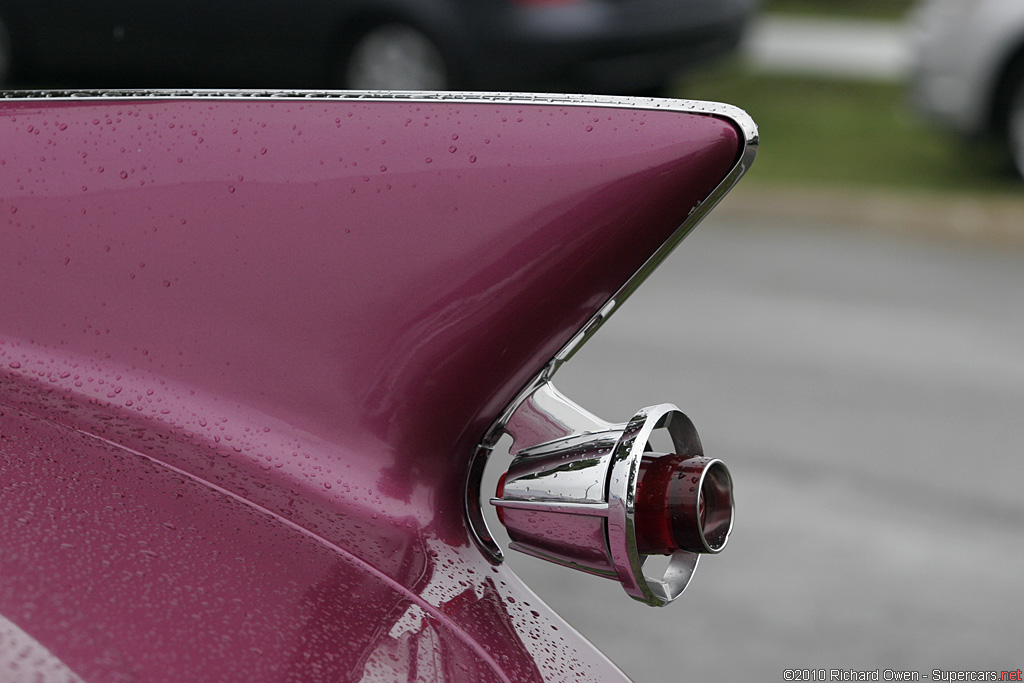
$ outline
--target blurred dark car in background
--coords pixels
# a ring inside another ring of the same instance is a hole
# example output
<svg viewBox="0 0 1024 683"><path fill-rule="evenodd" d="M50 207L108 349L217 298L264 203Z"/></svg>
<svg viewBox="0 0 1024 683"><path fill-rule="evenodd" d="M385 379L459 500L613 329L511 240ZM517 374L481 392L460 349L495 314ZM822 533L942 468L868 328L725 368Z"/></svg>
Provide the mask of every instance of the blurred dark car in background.
<svg viewBox="0 0 1024 683"><path fill-rule="evenodd" d="M63 86L174 87L287 87L376 89L575 90L640 93L657 91L680 70L735 50L759 0L330 0L233 2L186 0L172 3L137 0L1 0L0 5L0 81L22 83L30 79Z"/></svg>
<svg viewBox="0 0 1024 683"><path fill-rule="evenodd" d="M1019 0L924 0L918 4L912 17L912 32L914 43L913 103L923 114L957 132L972 137L990 136L1005 142L1018 172L1024 177L1024 4Z"/></svg>

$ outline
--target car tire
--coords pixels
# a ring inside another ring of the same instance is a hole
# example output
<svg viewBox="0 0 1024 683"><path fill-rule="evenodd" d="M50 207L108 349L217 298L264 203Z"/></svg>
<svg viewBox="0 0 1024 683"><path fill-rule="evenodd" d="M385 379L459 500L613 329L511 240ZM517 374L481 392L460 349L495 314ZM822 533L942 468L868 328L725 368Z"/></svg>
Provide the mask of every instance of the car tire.
<svg viewBox="0 0 1024 683"><path fill-rule="evenodd" d="M5 86L10 82L12 68L13 54L11 36L7 24L2 15L0 15L0 87Z"/></svg>
<svg viewBox="0 0 1024 683"><path fill-rule="evenodd" d="M429 36L417 28L405 23L389 23L376 26L360 35L352 44L345 62L342 77L344 88L359 90L444 90L450 87L450 72L440 48Z"/></svg>
<svg viewBox="0 0 1024 683"><path fill-rule="evenodd" d="M1012 162L1019 176L1024 180L1024 74L1020 74L1010 89L1006 113L1005 134L1006 141Z"/></svg>

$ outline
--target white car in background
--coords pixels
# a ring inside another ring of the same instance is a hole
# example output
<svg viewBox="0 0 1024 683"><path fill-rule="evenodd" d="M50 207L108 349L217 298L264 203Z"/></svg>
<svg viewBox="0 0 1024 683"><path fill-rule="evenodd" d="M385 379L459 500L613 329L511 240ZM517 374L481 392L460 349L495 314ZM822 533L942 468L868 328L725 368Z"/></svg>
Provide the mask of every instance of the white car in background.
<svg viewBox="0 0 1024 683"><path fill-rule="evenodd" d="M972 137L993 136L1005 140L1017 170L1024 177L1024 2L1020 0L921 0L912 15L914 65L912 79L912 98L916 108L930 118L958 132Z"/></svg>

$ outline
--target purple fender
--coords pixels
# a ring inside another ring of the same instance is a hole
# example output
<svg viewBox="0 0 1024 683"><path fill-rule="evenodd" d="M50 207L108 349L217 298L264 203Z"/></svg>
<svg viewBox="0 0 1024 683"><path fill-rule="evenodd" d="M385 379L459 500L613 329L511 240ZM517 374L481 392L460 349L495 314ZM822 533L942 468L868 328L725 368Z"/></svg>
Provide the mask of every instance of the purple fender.
<svg viewBox="0 0 1024 683"><path fill-rule="evenodd" d="M757 137L738 109L657 100L348 94L123 93L110 96L22 94L0 102L0 631L33 658L0 657L0 666L88 680L618 680L619 671L477 544L465 511L468 471L477 444L518 394L585 335L655 261L667 252L743 171Z"/></svg>

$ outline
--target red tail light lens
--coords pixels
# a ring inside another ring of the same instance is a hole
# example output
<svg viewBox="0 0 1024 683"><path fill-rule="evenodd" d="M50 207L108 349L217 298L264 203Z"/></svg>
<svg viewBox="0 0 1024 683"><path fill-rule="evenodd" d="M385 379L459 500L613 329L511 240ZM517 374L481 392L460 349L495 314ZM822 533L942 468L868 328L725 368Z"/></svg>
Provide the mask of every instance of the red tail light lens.
<svg viewBox="0 0 1024 683"><path fill-rule="evenodd" d="M635 523L637 550L644 555L668 555L678 550L700 553L718 553L725 545L732 527L734 507L731 476L720 460L703 457L652 454L644 456L641 462L636 496Z"/></svg>

